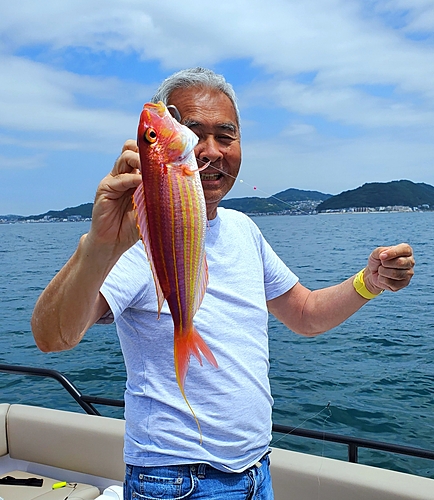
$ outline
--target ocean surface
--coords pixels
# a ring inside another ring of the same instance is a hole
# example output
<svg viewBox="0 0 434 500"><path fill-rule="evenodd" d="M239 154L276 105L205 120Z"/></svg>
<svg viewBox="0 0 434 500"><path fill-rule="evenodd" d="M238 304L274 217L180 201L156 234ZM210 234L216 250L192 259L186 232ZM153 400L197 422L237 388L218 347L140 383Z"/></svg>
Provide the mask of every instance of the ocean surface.
<svg viewBox="0 0 434 500"><path fill-rule="evenodd" d="M335 215L254 217L255 221L278 254L300 278L303 284L313 289L338 283L364 267L373 247L406 241L413 245L416 258L416 274L409 288L398 293L384 293L339 327L315 338L304 338L289 331L274 319L270 319L270 374L274 400L274 421L278 423L434 450L434 262L434 213L344 214ZM31 312L39 294L74 251L80 236L88 230L89 222L0 225L0 363L25 365L56 369L67 375L83 393L122 399L125 383L125 370L114 325L94 326L76 348L68 352L43 354L34 345L30 327ZM0 401L33 404L82 411L55 381L0 373ZM359 462L434 477L434 462L379 452L359 450ZM346 446L276 434L274 440L275 446L337 458L346 459ZM98 407L103 414L122 418L122 409Z"/></svg>

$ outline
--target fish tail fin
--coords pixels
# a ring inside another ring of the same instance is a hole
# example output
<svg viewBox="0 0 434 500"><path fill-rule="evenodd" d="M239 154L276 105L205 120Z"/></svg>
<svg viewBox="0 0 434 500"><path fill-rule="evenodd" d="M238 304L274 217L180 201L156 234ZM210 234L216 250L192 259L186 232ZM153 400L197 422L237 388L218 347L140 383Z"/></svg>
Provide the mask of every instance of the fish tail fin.
<svg viewBox="0 0 434 500"><path fill-rule="evenodd" d="M184 388L184 384L188 368L191 355L194 355L202 366L201 352L210 363L218 369L217 361L211 351L193 325L187 332L181 332L175 329L174 342L174 358L176 378L182 395L188 407L194 418L198 428L200 436L200 444L202 444L202 434L200 424L193 409L190 404L186 396Z"/></svg>

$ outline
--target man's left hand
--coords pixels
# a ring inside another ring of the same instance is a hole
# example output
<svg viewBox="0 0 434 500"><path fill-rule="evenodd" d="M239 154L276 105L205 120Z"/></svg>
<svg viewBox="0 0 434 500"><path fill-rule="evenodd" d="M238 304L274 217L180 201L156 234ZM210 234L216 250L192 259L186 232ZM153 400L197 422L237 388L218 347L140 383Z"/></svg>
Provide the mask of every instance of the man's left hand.
<svg viewBox="0 0 434 500"><path fill-rule="evenodd" d="M412 247L406 243L402 243L395 246L385 247L379 247L374 250L369 257L367 266L364 273L364 280L366 286L371 293L377 294L384 290L395 292L407 286L410 282L414 274L414 269L415 262Z"/></svg>

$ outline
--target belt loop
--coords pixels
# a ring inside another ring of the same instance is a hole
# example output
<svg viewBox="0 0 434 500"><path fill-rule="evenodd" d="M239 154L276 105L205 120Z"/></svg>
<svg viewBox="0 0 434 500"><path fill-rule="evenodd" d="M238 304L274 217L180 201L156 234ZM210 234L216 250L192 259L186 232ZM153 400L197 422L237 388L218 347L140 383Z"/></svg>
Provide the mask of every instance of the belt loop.
<svg viewBox="0 0 434 500"><path fill-rule="evenodd" d="M206 477L206 470L207 464L203 463L199 463L198 466L198 471L197 475L198 479L205 479Z"/></svg>
<svg viewBox="0 0 434 500"><path fill-rule="evenodd" d="M272 452L272 451L271 447L254 465L255 467L260 468L262 466L262 462L267 460L268 455Z"/></svg>

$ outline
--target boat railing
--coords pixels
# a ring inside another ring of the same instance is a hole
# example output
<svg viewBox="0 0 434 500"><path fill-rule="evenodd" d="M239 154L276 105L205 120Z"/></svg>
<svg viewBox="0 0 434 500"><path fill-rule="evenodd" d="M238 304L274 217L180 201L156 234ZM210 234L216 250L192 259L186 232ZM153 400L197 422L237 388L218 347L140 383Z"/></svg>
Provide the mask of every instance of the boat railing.
<svg viewBox="0 0 434 500"><path fill-rule="evenodd" d="M346 445L348 450L348 462L358 463L358 453L361 448L386 452L433 460L434 460L434 451L419 448L393 444L360 438L289 426L278 424L273 424L273 432L317 440L331 442ZM124 407L124 401L119 399L114 399L88 395L83 394L65 375L58 371L51 369L40 368L17 365L0 364L0 373L4 373L28 376L34 376L54 379L61 384L64 388L87 414L101 416L100 412L96 409L94 405L98 405L120 407Z"/></svg>

